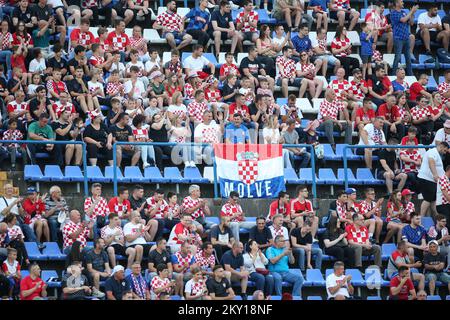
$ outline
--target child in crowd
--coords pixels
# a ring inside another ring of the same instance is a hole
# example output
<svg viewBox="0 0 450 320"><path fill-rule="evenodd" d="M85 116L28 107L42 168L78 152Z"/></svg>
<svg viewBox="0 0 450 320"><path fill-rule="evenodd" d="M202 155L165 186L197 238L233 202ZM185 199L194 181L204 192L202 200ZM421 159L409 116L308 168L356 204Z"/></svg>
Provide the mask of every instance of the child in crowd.
<svg viewBox="0 0 450 320"><path fill-rule="evenodd" d="M2 266L2 270L10 282L10 288L9 297L17 296L19 292L21 275L21 267L17 259L17 250L13 248L7 248L7 259L3 262Z"/></svg>
<svg viewBox="0 0 450 320"><path fill-rule="evenodd" d="M116 122L118 117L123 111L123 107L120 99L116 97L115 97L111 99L111 108L108 113L107 118L109 125L114 125Z"/></svg>
<svg viewBox="0 0 450 320"><path fill-rule="evenodd" d="M239 93L240 93L244 96L245 104L248 106L254 102L255 96L254 90L252 86L252 82L249 78L245 77L243 77L241 83L241 88L239 89Z"/></svg>
<svg viewBox="0 0 450 320"><path fill-rule="evenodd" d="M264 78L263 78L259 80L260 87L258 87L256 94L266 95L272 97L273 99L273 90L270 89L268 80Z"/></svg>
<svg viewBox="0 0 450 320"><path fill-rule="evenodd" d="M168 96L163 83L164 77L163 79L163 74L159 70L151 73L149 79L150 77L150 83L147 89L147 96L150 97L156 97L158 101L158 107L162 109L164 105L168 105Z"/></svg>
<svg viewBox="0 0 450 320"><path fill-rule="evenodd" d="M131 61L126 64L126 75L127 77L131 77L130 72L130 68L133 66L137 66L135 67L139 68L138 77L143 83L145 88L147 88L149 84L149 80L147 76L149 75L146 70L142 61L139 60L139 54L137 50L135 49L131 49L130 54L130 59Z"/></svg>
<svg viewBox="0 0 450 320"><path fill-rule="evenodd" d="M2 140L23 140L23 135L21 131L17 129L18 124L17 119L9 119L8 124L8 129L3 134ZM27 157L25 149L16 143L12 143L5 146L10 156L11 160L11 169L14 170L16 166L16 160L17 152L21 153L23 161L26 162Z"/></svg>
<svg viewBox="0 0 450 320"><path fill-rule="evenodd" d="M225 57L226 62L221 66L219 76L219 80L223 82L227 79L228 75L235 75L238 77L242 76L241 75L239 71L239 69L234 62L234 57L232 53L228 52Z"/></svg>
<svg viewBox="0 0 450 320"><path fill-rule="evenodd" d="M208 82L208 86L205 90L205 97L210 107L213 111L213 116L216 121L219 117L219 113L223 113L221 118L228 118L228 108L229 108L228 104L224 103L222 98L221 93L218 87L220 82L215 77L211 77Z"/></svg>
<svg viewBox="0 0 450 320"><path fill-rule="evenodd" d="M142 29L140 26L136 25L133 28L132 36L129 38L130 42L130 46L138 51L139 56L139 60L143 63L145 63L150 60L150 58L147 47L147 41L142 35Z"/></svg>
<svg viewBox="0 0 450 320"><path fill-rule="evenodd" d="M122 82L120 82L119 71L117 70L113 70L115 71L112 71L109 78L108 77L108 82L106 88L106 93L109 98L117 97L121 100L124 96L124 86Z"/></svg>
<svg viewBox="0 0 450 320"><path fill-rule="evenodd" d="M132 125L134 117L138 115L143 115L144 113L144 109L142 105L138 105L137 101L135 99L129 98L131 99L128 99L126 108L125 113L127 113L129 116L129 121L128 125Z"/></svg>
<svg viewBox="0 0 450 320"><path fill-rule="evenodd" d="M42 79L40 75L38 74L33 74L32 76L32 80L27 89L27 100L30 100L36 97L36 88L42 85L43 85Z"/></svg>
<svg viewBox="0 0 450 320"><path fill-rule="evenodd" d="M177 74L173 73L169 73L169 74L167 78L167 83L165 87L165 91L166 91L169 101L170 101L175 92L183 92L184 82L182 77L178 77Z"/></svg>
<svg viewBox="0 0 450 320"><path fill-rule="evenodd" d="M239 92L239 88L237 84L237 76L233 74L229 74L226 78L226 79L221 90L222 96L223 98L225 103L229 104L235 101L235 95Z"/></svg>
<svg viewBox="0 0 450 320"><path fill-rule="evenodd" d="M171 58L164 66L164 70L166 77L168 77L170 73L175 73L180 79L183 75L183 68L182 64L180 60L180 54L178 50L174 49L172 50L171 51Z"/></svg>
<svg viewBox="0 0 450 320"><path fill-rule="evenodd" d="M363 65L362 70L363 79L366 79L366 76L372 76L372 61L374 40L377 35L378 30L374 29L372 32L368 25L363 22L361 26L362 31L360 35L361 43L361 57Z"/></svg>
<svg viewBox="0 0 450 320"><path fill-rule="evenodd" d="M94 104L94 108L100 110L100 105L102 105L106 103L106 99L103 84L98 80L102 79L102 71L99 69L95 68L92 72L92 76L90 81L88 81L88 87L89 91L92 95L97 97L97 99L93 99Z"/></svg>
<svg viewBox="0 0 450 320"><path fill-rule="evenodd" d="M11 58L11 66L13 70L16 68L20 68L21 72L21 79L25 79L25 80L24 84L31 83L32 73L28 73L25 62L26 56L27 58L28 51L26 47L18 46L14 46L12 50L13 54Z"/></svg>
<svg viewBox="0 0 450 320"><path fill-rule="evenodd" d="M159 56L158 52L156 49L152 49L150 52L150 58L145 64L145 70L147 74L147 75L151 75L153 72L158 71L162 72L163 70L162 66L161 65L161 60Z"/></svg>
<svg viewBox="0 0 450 320"><path fill-rule="evenodd" d="M187 117L184 127L182 118L178 116L174 116L172 120L172 126L169 132L170 135L169 142L184 143L190 142L191 132L189 120L189 117ZM193 151L191 147L187 146L178 147L182 154L182 159L186 167L194 167L196 166L193 160ZM172 161L176 164L181 162L174 159ZM179 155L180 152L177 152L174 154Z"/></svg>

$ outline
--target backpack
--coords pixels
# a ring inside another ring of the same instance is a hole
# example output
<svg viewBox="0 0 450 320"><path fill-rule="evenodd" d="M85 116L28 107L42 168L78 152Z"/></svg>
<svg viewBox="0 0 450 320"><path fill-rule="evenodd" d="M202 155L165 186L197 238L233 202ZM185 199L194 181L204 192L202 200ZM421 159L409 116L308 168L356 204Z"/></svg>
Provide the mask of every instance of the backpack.
<svg viewBox="0 0 450 320"><path fill-rule="evenodd" d="M450 63L450 53L446 50L443 48L441 48L437 50L437 54L439 62L442 63Z"/></svg>

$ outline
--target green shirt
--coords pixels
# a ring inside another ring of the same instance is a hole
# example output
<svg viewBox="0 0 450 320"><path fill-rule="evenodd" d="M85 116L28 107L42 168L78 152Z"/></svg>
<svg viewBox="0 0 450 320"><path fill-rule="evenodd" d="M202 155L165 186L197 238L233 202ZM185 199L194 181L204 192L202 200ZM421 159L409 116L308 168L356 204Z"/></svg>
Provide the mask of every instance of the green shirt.
<svg viewBox="0 0 450 320"><path fill-rule="evenodd" d="M54 139L54 133L51 127L52 126L47 125L43 127L40 127L38 121L35 121L29 125L28 130L28 139L31 140L31 139L29 136L30 133L33 133L42 137L49 139Z"/></svg>
<svg viewBox="0 0 450 320"><path fill-rule="evenodd" d="M51 36L50 30L47 29L43 36L38 36L38 34L40 30L39 29L32 31L32 36L34 44L34 47L41 48L45 48L49 47L50 43L50 34Z"/></svg>

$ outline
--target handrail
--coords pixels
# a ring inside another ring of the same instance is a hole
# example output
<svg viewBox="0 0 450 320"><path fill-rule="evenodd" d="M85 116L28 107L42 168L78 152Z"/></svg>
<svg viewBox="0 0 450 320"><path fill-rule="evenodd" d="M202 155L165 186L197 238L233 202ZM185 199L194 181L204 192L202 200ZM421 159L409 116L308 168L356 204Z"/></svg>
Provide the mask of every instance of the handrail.
<svg viewBox="0 0 450 320"><path fill-rule="evenodd" d="M88 181L87 172L87 166L86 147L85 149L86 144L82 141L69 141L47 140L43 141L41 140L0 140L0 144L8 144L12 143L23 144L46 144L65 145L69 144L74 145L83 145L82 152L83 167L84 175L83 173L84 183L84 193L86 197L89 195Z"/></svg>
<svg viewBox="0 0 450 320"><path fill-rule="evenodd" d="M369 149L367 148L374 149L383 149L387 148L396 149L406 149L427 148L433 148L436 146L434 145L350 145L346 144L343 148L343 153L344 171L344 175L345 189L349 188L348 187L348 175L347 170L348 168L347 149Z"/></svg>

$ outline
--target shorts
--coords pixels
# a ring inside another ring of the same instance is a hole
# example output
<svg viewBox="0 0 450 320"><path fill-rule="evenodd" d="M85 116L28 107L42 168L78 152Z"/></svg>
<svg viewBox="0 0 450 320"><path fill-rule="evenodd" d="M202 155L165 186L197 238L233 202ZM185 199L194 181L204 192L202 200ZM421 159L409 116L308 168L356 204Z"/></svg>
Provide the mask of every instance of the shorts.
<svg viewBox="0 0 450 320"><path fill-rule="evenodd" d="M420 190L422 194L424 200L428 202L432 202L436 201L436 197L437 185L435 182L433 182L419 178L418 181L418 186L420 186Z"/></svg>
<svg viewBox="0 0 450 320"><path fill-rule="evenodd" d="M329 16L330 18L334 20L338 20L338 19L337 15L338 11L330 11ZM345 20L349 20L350 18L350 13L346 12L345 13Z"/></svg>
<svg viewBox="0 0 450 320"><path fill-rule="evenodd" d="M430 37L430 41L437 42L437 38L438 32L436 31L429 31ZM423 41L422 37L421 36L421 31L419 31L421 30L417 31L416 35L416 39L419 40L419 39Z"/></svg>
<svg viewBox="0 0 450 320"><path fill-rule="evenodd" d="M133 244L135 245L130 245L126 247L129 248L134 248L138 245L142 246L143 248L143 255L144 257L148 256L150 250L152 246L151 244Z"/></svg>
<svg viewBox="0 0 450 320"><path fill-rule="evenodd" d="M183 38L186 34L185 32L181 33L176 31L172 32L166 32L161 35L163 36L161 37L166 38L167 34L171 34L173 35L175 39L180 40L184 39Z"/></svg>
<svg viewBox="0 0 450 320"><path fill-rule="evenodd" d="M122 2L118 2L118 4L112 8L116 11L116 12L119 17L124 17L125 13L126 9L127 10L129 9L125 7L120 3Z"/></svg>
<svg viewBox="0 0 450 320"><path fill-rule="evenodd" d="M226 32L221 32L221 40L224 41L228 40L229 38L228 33ZM208 33L210 38L213 39L214 39L214 30L210 29L208 29Z"/></svg>
<svg viewBox="0 0 450 320"><path fill-rule="evenodd" d="M368 64L372 62L372 56L368 55L361 55L361 59L363 64Z"/></svg>
<svg viewBox="0 0 450 320"><path fill-rule="evenodd" d="M115 244L108 247L112 247L114 249L114 253L117 255L126 256L126 248L123 246L119 244Z"/></svg>
<svg viewBox="0 0 450 320"><path fill-rule="evenodd" d="M295 78L293 83L292 84L289 80L288 86L298 87L300 86L303 79L304 78ZM278 86L281 86L282 80L281 78L278 78L276 82L277 87Z"/></svg>
<svg viewBox="0 0 450 320"><path fill-rule="evenodd" d="M331 55L323 54L325 55L315 55L311 58L311 62L318 60L322 60L327 59L327 65L330 67L334 67L339 61L335 56Z"/></svg>
<svg viewBox="0 0 450 320"><path fill-rule="evenodd" d="M428 281L434 280L435 281L440 281L446 284L450 283L450 275L444 272L441 272L437 273L426 273L425 276L425 280Z"/></svg>
<svg viewBox="0 0 450 320"><path fill-rule="evenodd" d="M122 147L125 147L125 145L118 145L117 147L117 151L121 151L123 155L124 154L125 154L131 157L137 152L140 152L141 150L142 149L138 146L131 146L134 148L131 150L126 150Z"/></svg>
<svg viewBox="0 0 450 320"><path fill-rule="evenodd" d="M256 35L254 34L259 35L255 32L244 32L242 33L243 37L243 41L247 40L252 41L253 41L253 35Z"/></svg>
<svg viewBox="0 0 450 320"><path fill-rule="evenodd" d="M376 178L380 180L385 180L384 173L387 171L380 169L382 170L378 170L377 176Z"/></svg>

